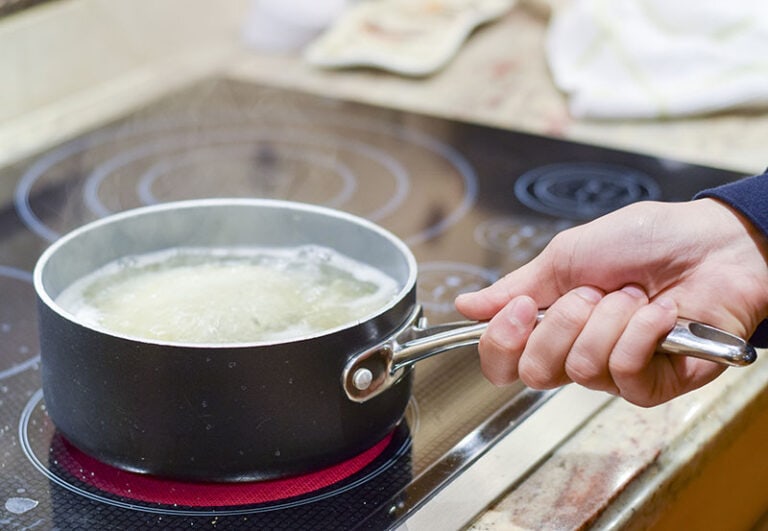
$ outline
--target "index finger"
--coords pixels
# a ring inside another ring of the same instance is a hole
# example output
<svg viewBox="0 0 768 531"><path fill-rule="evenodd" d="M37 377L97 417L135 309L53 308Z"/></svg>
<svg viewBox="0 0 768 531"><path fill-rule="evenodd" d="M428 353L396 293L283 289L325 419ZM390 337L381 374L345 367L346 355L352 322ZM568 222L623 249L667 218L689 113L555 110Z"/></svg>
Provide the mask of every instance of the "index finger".
<svg viewBox="0 0 768 531"><path fill-rule="evenodd" d="M516 297L523 295L531 297L542 308L546 308L562 295L552 269L540 254L530 262L509 273L491 285L475 292L462 294L457 297L455 303L457 309L469 319L486 320L494 316L507 304Z"/></svg>

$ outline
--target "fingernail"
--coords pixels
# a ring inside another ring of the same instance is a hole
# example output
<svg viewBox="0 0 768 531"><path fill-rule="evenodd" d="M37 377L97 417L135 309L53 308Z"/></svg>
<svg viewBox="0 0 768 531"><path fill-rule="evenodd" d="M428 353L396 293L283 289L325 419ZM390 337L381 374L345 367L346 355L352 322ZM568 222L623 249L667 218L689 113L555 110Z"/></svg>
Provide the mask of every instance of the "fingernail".
<svg viewBox="0 0 768 531"><path fill-rule="evenodd" d="M461 299L471 300L472 299L476 297L477 293L478 292L464 292L456 296L455 300L457 301Z"/></svg>
<svg viewBox="0 0 768 531"><path fill-rule="evenodd" d="M653 304L657 305L667 310L677 310L677 305L674 299L670 297L665 295L666 296L660 296L653 300Z"/></svg>
<svg viewBox="0 0 768 531"><path fill-rule="evenodd" d="M515 326L525 329L529 328L532 325L536 318L537 310L536 306L527 299L523 297L519 297L512 300L509 305L506 315L509 322Z"/></svg>
<svg viewBox="0 0 768 531"><path fill-rule="evenodd" d="M630 284L621 288L621 291L631 296L631 297L641 299L646 298L646 292L636 285Z"/></svg>
<svg viewBox="0 0 768 531"><path fill-rule="evenodd" d="M574 292L579 296L585 300L591 303L596 303L600 301L603 297L603 293L599 290L593 287L589 286L582 286L575 289Z"/></svg>

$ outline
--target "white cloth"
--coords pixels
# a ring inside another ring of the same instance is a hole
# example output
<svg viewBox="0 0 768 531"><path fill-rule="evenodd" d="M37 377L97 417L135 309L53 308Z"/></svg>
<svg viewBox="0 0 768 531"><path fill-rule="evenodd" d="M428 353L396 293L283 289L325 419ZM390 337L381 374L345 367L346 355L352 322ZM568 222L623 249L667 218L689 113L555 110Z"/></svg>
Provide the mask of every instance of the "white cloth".
<svg viewBox="0 0 768 531"><path fill-rule="evenodd" d="M645 118L702 114L728 109L768 106L768 0L572 0L555 13L548 29L546 48L549 66L557 86L569 96L570 112L577 117L612 118Z"/></svg>

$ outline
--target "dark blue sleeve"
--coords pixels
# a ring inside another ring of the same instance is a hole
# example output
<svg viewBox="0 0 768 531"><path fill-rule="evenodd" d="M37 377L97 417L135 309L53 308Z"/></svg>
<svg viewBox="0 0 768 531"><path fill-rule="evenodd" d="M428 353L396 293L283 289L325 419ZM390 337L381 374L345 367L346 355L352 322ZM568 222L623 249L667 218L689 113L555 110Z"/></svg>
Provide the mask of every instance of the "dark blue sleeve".
<svg viewBox="0 0 768 531"><path fill-rule="evenodd" d="M695 195L695 199L707 197L716 198L726 203L741 213L761 232L768 237L768 171L761 175L750 177L714 188L704 190Z"/></svg>
<svg viewBox="0 0 768 531"><path fill-rule="evenodd" d="M741 213L764 235L768 238L768 171L761 175L750 177L714 188L704 190L696 194L695 199L707 197L715 198L724 202ZM768 321L763 321L758 327L750 339L751 343L757 346L768 347Z"/></svg>

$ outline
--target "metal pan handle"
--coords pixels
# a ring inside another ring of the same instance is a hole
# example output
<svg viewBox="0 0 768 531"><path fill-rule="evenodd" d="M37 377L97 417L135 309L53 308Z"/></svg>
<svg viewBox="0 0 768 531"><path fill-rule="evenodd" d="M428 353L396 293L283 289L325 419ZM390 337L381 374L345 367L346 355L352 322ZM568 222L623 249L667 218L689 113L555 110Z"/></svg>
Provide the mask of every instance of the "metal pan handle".
<svg viewBox="0 0 768 531"><path fill-rule="evenodd" d="M488 323L467 321L440 325L430 327L422 316L422 308L417 305L402 326L389 338L374 346L356 354L348 361L342 376L342 384L348 397L355 402L364 402L381 393L396 383L410 366L419 361L445 351L477 344ZM657 352L669 354L686 355L731 366L746 366L756 361L757 353L753 346L739 337L709 325L681 318L660 344ZM538 313L537 324L544 316L543 310Z"/></svg>

